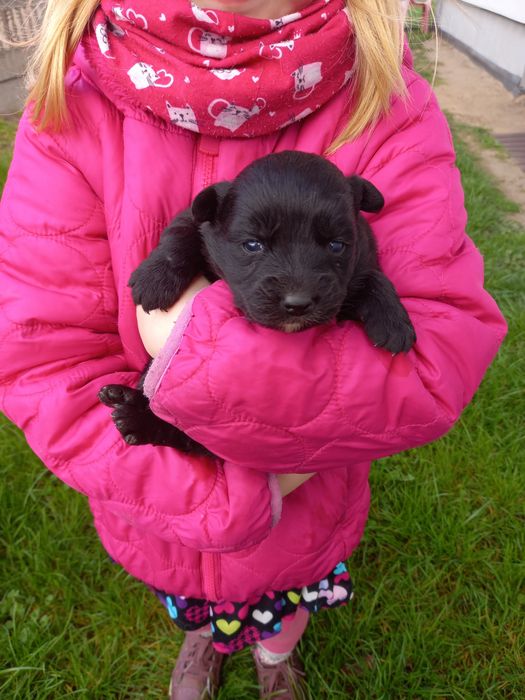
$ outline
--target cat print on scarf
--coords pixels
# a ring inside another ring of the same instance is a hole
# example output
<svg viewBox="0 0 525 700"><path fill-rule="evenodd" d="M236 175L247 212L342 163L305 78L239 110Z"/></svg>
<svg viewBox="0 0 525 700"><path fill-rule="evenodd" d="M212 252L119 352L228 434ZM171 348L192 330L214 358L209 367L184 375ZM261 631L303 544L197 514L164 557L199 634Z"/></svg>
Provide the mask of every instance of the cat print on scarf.
<svg viewBox="0 0 525 700"><path fill-rule="evenodd" d="M191 8L194 15L197 20L201 22L217 25L219 24L219 19L217 13L212 10L203 9L199 7L193 3L191 3Z"/></svg>
<svg viewBox="0 0 525 700"><path fill-rule="evenodd" d="M98 24L95 28L95 33L99 48L102 54L107 58L114 59L114 56L110 56L110 48L106 24Z"/></svg>
<svg viewBox="0 0 525 700"><path fill-rule="evenodd" d="M148 110L175 127L214 136L250 137L269 133L301 119L319 108L344 87L353 65L350 37L352 30L344 0L316 0L302 10L276 19L258 19L223 11L203 9L187 0L102 0L92 19L91 29L82 40L90 64L114 96L120 107ZM320 58L328 55L335 59L325 71Z"/></svg>
<svg viewBox="0 0 525 700"><path fill-rule="evenodd" d="M239 70L235 68L231 69L211 69L210 72L218 78L222 80L231 80L236 77L242 74L245 69Z"/></svg>
<svg viewBox="0 0 525 700"><path fill-rule="evenodd" d="M231 37L224 37L209 31L205 31L199 27L192 27L188 35L188 43L192 50L206 57L222 59L226 57L227 53L227 44L231 41Z"/></svg>
<svg viewBox="0 0 525 700"><path fill-rule="evenodd" d="M294 99L301 100L309 97L317 84L322 80L321 70L322 62L316 62L309 64L300 66L297 70L291 73L295 80L295 86Z"/></svg>
<svg viewBox="0 0 525 700"><path fill-rule="evenodd" d="M215 127L223 127L233 132L237 131L247 120L258 114L266 105L264 98L258 98L251 109L238 106L221 98L212 101L207 110L214 120Z"/></svg>
<svg viewBox="0 0 525 700"><path fill-rule="evenodd" d="M187 105L184 107L177 107L173 106L166 100L166 107L170 121L174 124L178 126L192 131L198 133L199 129L195 115L192 109Z"/></svg>
<svg viewBox="0 0 525 700"><path fill-rule="evenodd" d="M299 34L292 39L287 41L283 41L275 43L267 44L261 41L260 44L259 55L265 58L278 60L282 58L283 54L283 48L293 52L295 41L296 39L300 38Z"/></svg>
<svg viewBox="0 0 525 700"><path fill-rule="evenodd" d="M149 87L168 88L173 84L174 76L161 69L157 72L154 70L152 65L142 62L138 62L129 69L128 74L136 89L141 90Z"/></svg>
<svg viewBox="0 0 525 700"><path fill-rule="evenodd" d="M125 11L123 11L122 6L117 5L112 8L112 10L116 18L116 19L125 22L129 22L129 23L138 27L142 27L144 30L148 30L148 23L145 16L142 14L138 14L133 8L129 8Z"/></svg>

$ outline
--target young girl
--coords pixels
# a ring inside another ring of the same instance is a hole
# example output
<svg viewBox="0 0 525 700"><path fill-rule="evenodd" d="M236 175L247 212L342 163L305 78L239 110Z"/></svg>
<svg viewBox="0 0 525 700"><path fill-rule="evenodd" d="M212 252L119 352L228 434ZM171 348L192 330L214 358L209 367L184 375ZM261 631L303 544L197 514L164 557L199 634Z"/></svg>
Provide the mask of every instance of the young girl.
<svg viewBox="0 0 525 700"><path fill-rule="evenodd" d="M35 61L36 78L20 128L1 211L1 410L25 431L30 446L58 477L87 496L102 543L114 560L153 589L187 635L172 677L171 698L199 698L216 688L222 655L252 644L262 697L299 698L305 689L295 650L310 613L347 603L352 593L345 563L363 533L369 502L369 461L437 439L452 426L474 393L505 334L505 323L493 301L483 289L482 258L466 235L463 198L448 127L427 84L413 70L409 50L403 48L399 0L106 0L50 0ZM180 454L170 448L126 445L96 394L108 382L135 385L148 357L140 335L128 284L130 274L157 242L162 229L210 182L229 180L254 159L286 148L324 154L348 175L358 173L374 182L387 199L383 210L370 218L378 241L382 268L395 284L417 330L417 344L407 355L393 356L370 343L358 322L332 323L291 335L252 325L234 307L227 286L198 281L174 311L138 315L143 342L156 357L145 387L155 413L182 428L220 457L217 461Z"/></svg>

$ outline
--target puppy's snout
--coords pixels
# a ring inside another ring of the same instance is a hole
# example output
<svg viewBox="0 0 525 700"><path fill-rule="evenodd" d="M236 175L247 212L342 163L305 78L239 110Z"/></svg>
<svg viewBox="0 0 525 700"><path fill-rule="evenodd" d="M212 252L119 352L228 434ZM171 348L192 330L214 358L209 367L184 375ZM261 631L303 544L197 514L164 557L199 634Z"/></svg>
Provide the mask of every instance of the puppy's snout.
<svg viewBox="0 0 525 700"><path fill-rule="evenodd" d="M303 294L289 294L284 297L282 304L287 313L294 316L302 315L311 309L314 301L311 297Z"/></svg>

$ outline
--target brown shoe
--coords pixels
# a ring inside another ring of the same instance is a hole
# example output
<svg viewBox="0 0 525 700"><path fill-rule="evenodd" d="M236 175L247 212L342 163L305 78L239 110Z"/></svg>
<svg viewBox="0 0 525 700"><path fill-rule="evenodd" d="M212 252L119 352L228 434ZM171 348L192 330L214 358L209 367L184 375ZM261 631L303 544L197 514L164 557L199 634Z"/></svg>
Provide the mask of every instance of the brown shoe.
<svg viewBox="0 0 525 700"><path fill-rule="evenodd" d="M211 637L203 637L197 633L191 633L186 635L178 657L176 665L172 673L169 691L170 700L203 700L207 698L213 698L219 686L220 678L220 672L224 656L213 649Z"/></svg>
<svg viewBox="0 0 525 700"><path fill-rule="evenodd" d="M252 652L257 672L259 684L259 691L261 700L308 700L309 696L307 692L304 669L296 650L292 652L291 656L282 662L274 665L264 665L259 658L256 647L252 647Z"/></svg>

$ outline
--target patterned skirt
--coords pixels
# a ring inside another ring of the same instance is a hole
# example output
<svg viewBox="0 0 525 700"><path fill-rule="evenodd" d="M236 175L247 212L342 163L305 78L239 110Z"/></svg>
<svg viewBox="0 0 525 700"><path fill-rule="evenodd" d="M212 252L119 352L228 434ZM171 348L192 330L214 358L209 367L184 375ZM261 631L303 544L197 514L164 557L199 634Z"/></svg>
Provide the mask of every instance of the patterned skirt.
<svg viewBox="0 0 525 700"><path fill-rule="evenodd" d="M225 601L213 602L203 599L180 596L153 589L157 596L165 606L172 620L184 631L192 631L210 625L213 644L216 650L222 653L229 654L279 634L284 618L294 615L299 606L310 612L316 612L324 608L335 608L346 604L353 597L352 582L345 563L341 561L326 577L315 583L304 587L282 591L270 590L260 597L241 602L233 602Z"/></svg>

